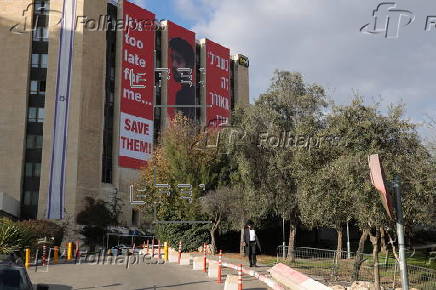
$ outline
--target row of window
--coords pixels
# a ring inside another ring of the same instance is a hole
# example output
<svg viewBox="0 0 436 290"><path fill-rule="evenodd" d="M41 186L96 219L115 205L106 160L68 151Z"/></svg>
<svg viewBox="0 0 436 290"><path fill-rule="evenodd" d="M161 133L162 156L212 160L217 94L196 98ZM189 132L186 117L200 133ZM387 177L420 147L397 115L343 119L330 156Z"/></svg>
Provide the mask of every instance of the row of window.
<svg viewBox="0 0 436 290"><path fill-rule="evenodd" d="M40 177L41 169L41 163L36 163L26 162L25 165L25 176L28 177Z"/></svg>
<svg viewBox="0 0 436 290"><path fill-rule="evenodd" d="M46 54L32 54L32 57L31 62L32 68L47 68L48 59L48 55Z"/></svg>
<svg viewBox="0 0 436 290"><path fill-rule="evenodd" d="M36 27L33 31L32 37L33 41L42 41L47 42L48 40L48 29L47 27L39 26L40 27Z"/></svg>
<svg viewBox="0 0 436 290"><path fill-rule="evenodd" d="M38 94L42 95L45 95L46 89L46 81L34 80L33 79L30 83L30 94L33 95Z"/></svg>
<svg viewBox="0 0 436 290"><path fill-rule="evenodd" d="M26 142L26 149L42 149L43 141L43 136L41 135L27 135Z"/></svg>
<svg viewBox="0 0 436 290"><path fill-rule="evenodd" d="M39 192L39 180L41 173L41 163L33 160L41 160L43 141L42 132L38 131L38 126L29 126L27 131L26 140L26 159L24 163L24 177L21 205L21 217L25 219L28 218L33 219L37 217L37 212ZM31 65L30 70L37 68L38 70L31 71L32 78L29 85L29 94L28 98L36 95L40 95L44 96L46 91L46 70L48 62L48 46L35 43L38 41L48 42L49 31L47 26L49 19L49 6L48 1L38 0L34 0L33 23L37 24L32 34L32 46ZM43 123L45 114L44 108L39 107L35 107L34 102L29 102L27 117L27 124ZM41 100L41 98L34 98Z"/></svg>
<svg viewBox="0 0 436 290"><path fill-rule="evenodd" d="M29 107L28 110L28 116L27 118L28 122L41 123L43 123L45 114L44 109L45 108L37 107Z"/></svg>

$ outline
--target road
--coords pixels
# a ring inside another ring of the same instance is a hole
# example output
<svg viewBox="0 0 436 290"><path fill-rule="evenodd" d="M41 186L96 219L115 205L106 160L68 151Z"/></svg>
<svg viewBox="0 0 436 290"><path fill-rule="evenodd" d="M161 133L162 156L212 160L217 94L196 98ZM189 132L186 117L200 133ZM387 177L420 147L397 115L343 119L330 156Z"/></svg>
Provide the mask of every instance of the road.
<svg viewBox="0 0 436 290"><path fill-rule="evenodd" d="M50 285L50 290L67 290L104 289L108 290L117 289L135 290L158 289L173 289L208 290L223 289L223 284L218 284L201 271L193 271L191 266L183 266L175 264L146 264L130 265L129 269L126 269L125 265L120 265L62 264L58 265L50 265L47 272L42 272L48 269L39 267L36 273L33 267L28 270L31 279L34 284L41 283ZM244 289L259 290L269 289L264 284L251 277L244 277ZM224 275L230 271L226 270Z"/></svg>

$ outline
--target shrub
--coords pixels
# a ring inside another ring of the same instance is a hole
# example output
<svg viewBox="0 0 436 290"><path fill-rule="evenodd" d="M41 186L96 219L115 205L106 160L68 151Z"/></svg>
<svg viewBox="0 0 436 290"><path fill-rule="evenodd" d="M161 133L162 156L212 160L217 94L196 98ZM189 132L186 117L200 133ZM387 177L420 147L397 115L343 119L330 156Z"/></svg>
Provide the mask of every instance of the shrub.
<svg viewBox="0 0 436 290"><path fill-rule="evenodd" d="M209 230L209 225L204 225L176 224L168 224L166 225L160 225L156 227L156 234L158 238L162 241L167 241L170 247L173 247L174 249L178 249L179 241L183 242L182 243L182 251L194 251L204 244L210 242Z"/></svg>
<svg viewBox="0 0 436 290"><path fill-rule="evenodd" d="M0 254L11 254L16 251L20 250L26 247L30 247L34 245L35 239L33 233L29 230L6 218L2 218L0 221Z"/></svg>
<svg viewBox="0 0 436 290"><path fill-rule="evenodd" d="M19 226L28 231L30 231L35 239L41 239L46 237L48 239L54 238L52 242L55 245L60 245L62 241L64 233L64 227L53 222L46 220L27 220L25 221L18 222L18 226Z"/></svg>

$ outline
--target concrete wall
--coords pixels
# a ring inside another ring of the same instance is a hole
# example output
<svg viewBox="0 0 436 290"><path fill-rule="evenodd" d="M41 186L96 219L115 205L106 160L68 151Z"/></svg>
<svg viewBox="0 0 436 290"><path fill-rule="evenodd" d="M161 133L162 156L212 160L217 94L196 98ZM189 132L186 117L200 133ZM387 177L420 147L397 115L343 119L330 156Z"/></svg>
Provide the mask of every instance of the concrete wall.
<svg viewBox="0 0 436 290"><path fill-rule="evenodd" d="M238 63L239 56L241 55L237 54L232 57L234 61L234 78L235 106L247 106L249 103L249 68L242 65Z"/></svg>
<svg viewBox="0 0 436 290"><path fill-rule="evenodd" d="M29 1L19 0L0 0L0 37L1 41L0 66L0 145L0 192L4 192L17 200L21 199L22 180L23 168L26 124L27 104L27 94L29 78L29 66L31 46L31 32L26 32L22 34L12 33L9 29L16 24L20 24L19 29L23 29L24 20L23 11L26 11ZM25 14L30 25L32 13L32 5Z"/></svg>
<svg viewBox="0 0 436 290"><path fill-rule="evenodd" d="M0 211L2 211L15 217L19 217L20 209L20 203L14 198L2 192L0 192Z"/></svg>

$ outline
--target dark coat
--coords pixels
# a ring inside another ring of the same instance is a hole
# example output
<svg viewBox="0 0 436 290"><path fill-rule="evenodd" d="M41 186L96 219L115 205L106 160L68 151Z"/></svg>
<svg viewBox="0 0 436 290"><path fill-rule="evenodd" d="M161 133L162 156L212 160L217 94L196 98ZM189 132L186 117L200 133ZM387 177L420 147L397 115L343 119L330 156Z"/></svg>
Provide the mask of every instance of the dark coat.
<svg viewBox="0 0 436 290"><path fill-rule="evenodd" d="M248 246L250 242L250 237L249 230L247 227L244 231L244 240L246 247ZM255 239L256 245L258 248L261 253L261 247L260 242L258 238L257 234L256 232Z"/></svg>

